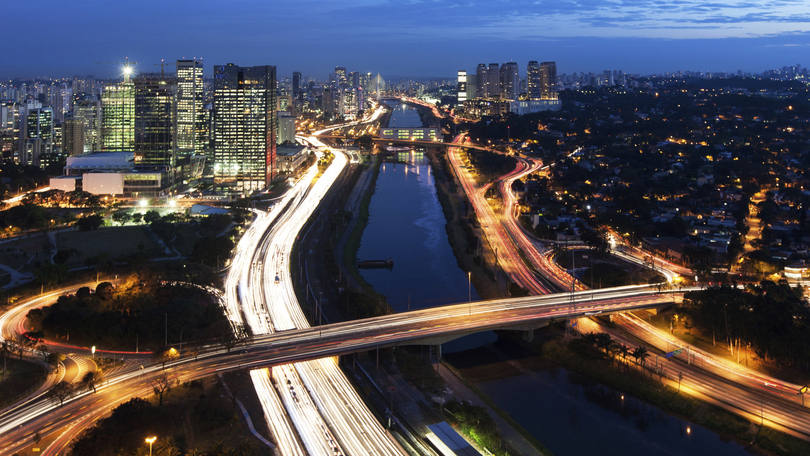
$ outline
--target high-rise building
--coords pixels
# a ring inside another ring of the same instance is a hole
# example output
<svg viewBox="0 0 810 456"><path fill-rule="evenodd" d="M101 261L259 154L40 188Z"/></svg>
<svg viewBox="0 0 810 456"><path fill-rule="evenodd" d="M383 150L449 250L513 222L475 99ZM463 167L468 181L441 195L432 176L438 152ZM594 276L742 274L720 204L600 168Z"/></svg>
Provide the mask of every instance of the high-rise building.
<svg viewBox="0 0 810 456"><path fill-rule="evenodd" d="M334 79L338 86L339 87L344 87L348 85L347 72L345 67L340 66L336 66L334 73Z"/></svg>
<svg viewBox="0 0 810 456"><path fill-rule="evenodd" d="M134 152L135 120L134 116L135 104L135 88L127 74L123 82L106 86L103 91L101 100L102 110L102 147L104 151L119 151Z"/></svg>
<svg viewBox="0 0 810 456"><path fill-rule="evenodd" d="M175 134L178 158L183 159L195 154L200 155L205 154L207 131L206 115L203 105L203 65L201 59L185 59L176 61L176 81L177 85L176 102L176 129Z"/></svg>
<svg viewBox="0 0 810 456"><path fill-rule="evenodd" d="M459 70L457 77L457 105L462 106L467 99L467 72L464 70Z"/></svg>
<svg viewBox="0 0 810 456"><path fill-rule="evenodd" d="M84 133L85 133L84 123L82 119L78 118L66 118L63 124L62 145L63 153L69 156L79 155L84 153L85 141Z"/></svg>
<svg viewBox="0 0 810 456"><path fill-rule="evenodd" d="M42 157L51 154L53 150L54 117L53 110L49 107L37 107L28 110L25 120L25 139L22 145L21 163L26 164L40 166Z"/></svg>
<svg viewBox="0 0 810 456"><path fill-rule="evenodd" d="M277 123L276 102L276 68L271 66L242 67L232 64L214 66L214 89L212 119L213 170L215 187L220 190L241 193L247 193L267 187L274 176L275 166Z"/></svg>
<svg viewBox="0 0 810 456"><path fill-rule="evenodd" d="M102 150L101 117L102 119L100 103L96 100L90 99L83 99L74 102L73 118L81 121L84 129L83 136L84 153L97 152Z"/></svg>
<svg viewBox="0 0 810 456"><path fill-rule="evenodd" d="M136 168L153 170L162 172L167 177L161 181L166 184L173 183L173 170L176 164L174 132L174 122L176 82L173 78L158 74L142 73L133 79L135 95L135 104L134 119L135 129L134 142L135 164Z"/></svg>
<svg viewBox="0 0 810 456"><path fill-rule="evenodd" d="M491 98L498 98L501 92L500 87L500 78L499 63L489 63L487 70L486 97Z"/></svg>
<svg viewBox="0 0 810 456"><path fill-rule="evenodd" d="M476 70L476 80L477 84L476 89L476 96L482 98L486 97L487 70L486 64L478 64Z"/></svg>
<svg viewBox="0 0 810 456"><path fill-rule="evenodd" d="M518 64L515 62L509 62L502 65L500 69L499 81L500 85L500 97L506 99L515 100L518 98L520 83L520 78L518 68Z"/></svg>
<svg viewBox="0 0 810 456"><path fill-rule="evenodd" d="M541 98L546 99L555 99L558 97L556 83L557 78L556 63L552 61L549 61L540 63L541 87Z"/></svg>
<svg viewBox="0 0 810 456"><path fill-rule="evenodd" d="M542 79L540 65L538 62L533 60L528 62L527 69L527 95L530 100L538 100L542 98Z"/></svg>

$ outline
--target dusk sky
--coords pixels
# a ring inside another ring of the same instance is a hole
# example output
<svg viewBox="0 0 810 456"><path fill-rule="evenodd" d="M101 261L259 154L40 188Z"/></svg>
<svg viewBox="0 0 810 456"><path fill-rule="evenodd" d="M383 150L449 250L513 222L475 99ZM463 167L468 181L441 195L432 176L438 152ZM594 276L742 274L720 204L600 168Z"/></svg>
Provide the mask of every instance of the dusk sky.
<svg viewBox="0 0 810 456"><path fill-rule="evenodd" d="M127 56L138 63L136 71L155 71L160 58L203 57L209 75L211 65L231 62L243 65L276 64L282 77L296 70L321 78L338 64L353 70L380 72L385 76L453 76L457 69L474 70L477 63L517 61L524 72L527 60L556 60L559 73L616 69L641 73L683 70L730 71L755 71L797 63L807 65L810 54L810 2L806 0L718 0L706 2L695 0L460 0L439 1L405 0L344 0L340 1L286 0L232 0L225 2L181 0L112 1L108 0L43 0L35 2L5 0L2 7L4 31L0 46L0 78L92 74L102 77L118 75L115 63Z"/></svg>

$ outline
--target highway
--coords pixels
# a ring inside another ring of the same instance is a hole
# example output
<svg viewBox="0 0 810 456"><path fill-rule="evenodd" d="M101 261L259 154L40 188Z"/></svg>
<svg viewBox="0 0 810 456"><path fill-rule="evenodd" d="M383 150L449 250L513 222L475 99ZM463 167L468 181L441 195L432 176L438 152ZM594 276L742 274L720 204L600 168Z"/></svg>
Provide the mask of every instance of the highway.
<svg viewBox="0 0 810 456"><path fill-rule="evenodd" d="M802 405L802 398L797 394L801 386L775 378L713 355L688 344L654 327L630 312L615 316L614 321L623 331L602 326L588 318L579 319L579 332L589 331L608 332L616 341L632 347L640 341L665 353L678 349L685 351L684 359L656 357L656 367L670 385L676 385L682 391L745 417L801 438L810 439L807 427L810 414ZM484 230L487 236L494 236L496 245L505 243L503 231L508 233L510 242L524 255L507 271L518 284L533 292L542 294L550 283L553 289L582 291L588 288L554 263L552 250L542 248L529 238L517 221L514 209L515 200L510 184L516 179L541 168L540 164L520 157L516 169L501 178L499 186L505 204L502 218L494 216L480 189L476 188L473 178L461 165L455 154L455 148L449 148L448 158L477 212L482 223L500 223L504 228ZM647 267L653 266L667 278L670 284L677 281L678 275L691 273L688 269L623 242L623 238L611 230L608 235L612 252L624 260ZM534 272L539 272L544 280L540 282ZM460 135L455 141L462 144L464 140ZM516 273L514 269L524 269Z"/></svg>
<svg viewBox="0 0 810 456"><path fill-rule="evenodd" d="M661 285L623 287L459 304L310 328L297 301L288 268L294 240L348 161L344 153L333 149L334 161L320 176L314 166L267 212L261 212L240 241L226 284L225 309L234 326L248 324L254 335L250 343L230 352L218 347L207 347L195 358L184 358L167 363L164 371L159 364L118 372L94 393L81 392L60 406L42 397L4 416L0 424L0 454L11 454L29 446L36 431L49 443L43 454L59 454L81 432L129 397L151 395L151 382L164 374L182 382L233 370L252 369L251 376L273 436L283 454L398 454L403 452L362 401L338 367L335 356L398 344L437 343L452 337L483 330L509 328L528 329L545 320L579 318L607 312L621 312L669 303L685 290L661 290ZM807 438L810 434L810 414L793 400L772 401L774 389L786 398L792 385L754 373L746 373L736 365L697 369L697 364L711 365L711 356L705 359L696 353L694 366L677 361L656 363L669 379L682 375L681 390L771 426ZM499 264L511 267L508 276L531 291L547 293L550 287L538 275L562 288L583 288L554 264L548 251L539 252L515 221L512 209L513 197L504 196L510 216L500 217L494 213L453 148L447 153L497 253ZM520 159L518 166L498 185L509 194L512 181L538 169L539 164ZM0 316L3 332L19 323L19 310L16 318ZM326 146L310 137L311 144L321 150ZM723 376L740 375L733 383ZM533 265L527 268L524 257Z"/></svg>
<svg viewBox="0 0 810 456"><path fill-rule="evenodd" d="M443 339L488 329L524 327L550 319L564 319L584 316L598 312L614 312L660 305L670 302L680 293L672 290L662 292L655 286L637 286L572 293L565 293L458 304L302 329L295 329L254 337L250 343L229 352L219 346L202 349L196 358L186 357L167 363L164 371L159 364L146 365L141 369L118 372L97 389L98 393L82 392L65 401L63 406L43 398L31 405L6 417L0 425L0 454L12 454L31 445L34 433L39 432L44 441L51 441L43 454L56 454L64 450L75 437L118 405L132 397L145 397L151 395L151 382L162 375L184 382L228 371L261 368L324 358L317 367L326 370L330 364L337 367L330 357L387 346L431 342L433 338ZM342 375L330 380L337 386L345 379ZM355 438L364 439L369 430L365 429ZM357 393L344 391L348 396Z"/></svg>
<svg viewBox="0 0 810 456"><path fill-rule="evenodd" d="M251 371L251 377L263 408L266 419L283 454L339 455L388 454L403 454L402 450L379 423L339 368L335 359L323 359L276 367L270 371L263 369ZM329 167L319 176L318 165L313 165L304 175L273 207L268 214L261 214L239 245L226 285L228 317L235 323L242 323L242 316L254 335L272 334L276 332L310 327L300 307L292 283L289 260L298 234L349 162L345 154L337 149L331 149L334 158ZM329 128L339 128L377 120L386 110L379 105L365 120ZM329 148L314 137L305 139L320 155Z"/></svg>

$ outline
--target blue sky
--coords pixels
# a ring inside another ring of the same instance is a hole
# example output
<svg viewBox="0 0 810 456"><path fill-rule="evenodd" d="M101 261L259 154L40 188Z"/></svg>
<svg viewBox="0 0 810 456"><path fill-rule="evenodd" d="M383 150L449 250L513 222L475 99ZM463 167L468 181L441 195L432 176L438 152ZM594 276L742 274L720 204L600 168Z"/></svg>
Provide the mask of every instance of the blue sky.
<svg viewBox="0 0 810 456"><path fill-rule="evenodd" d="M283 76L295 70L322 77L335 65L399 76L452 76L456 69L474 69L477 63L516 60L524 70L527 59L557 60L559 72L600 71L609 68L641 73L683 70L734 71L738 69L755 71L795 63L810 65L810 0L446 0L347 0L325 1L303 0L232 0L216 2L205 0L112 0L36 1L3 0L4 33L0 39L0 77L87 74L112 77L116 71L114 63L129 55L140 71L152 71L160 58L203 56L208 70L212 64L231 62L244 65L275 64Z"/></svg>

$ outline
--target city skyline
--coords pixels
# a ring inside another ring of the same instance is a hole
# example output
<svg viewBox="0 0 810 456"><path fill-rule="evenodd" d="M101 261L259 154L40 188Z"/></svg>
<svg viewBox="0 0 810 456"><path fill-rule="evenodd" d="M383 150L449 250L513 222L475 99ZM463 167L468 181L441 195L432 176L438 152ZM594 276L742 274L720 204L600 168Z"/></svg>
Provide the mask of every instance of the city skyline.
<svg viewBox="0 0 810 456"><path fill-rule="evenodd" d="M598 71L613 67L640 74L681 71L757 71L802 62L810 42L810 8L798 1L771 1L759 4L734 0L709 4L692 1L598 3L589 1L573 3L524 2L492 3L423 2L401 3L359 0L328 6L317 2L275 2L271 5L249 0L243 0L234 8L219 8L220 4L177 2L167 6L151 2L141 3L137 10L125 5L99 7L93 0L70 6L48 1L35 6L18 3L6 6L10 37L30 32L30 18L37 17L41 39L7 43L2 50L7 59L0 72L2 78L50 77L92 74L101 77L118 76L114 63L126 56L139 63L137 71L152 72L161 59L203 57L207 74L217 64L259 65L271 61L283 75L298 71L317 77L325 76L324 68L339 65L401 77L453 77L458 67L472 69L478 61L525 61L538 58L555 61L568 72ZM317 55L328 55L328 60L312 59Z"/></svg>

